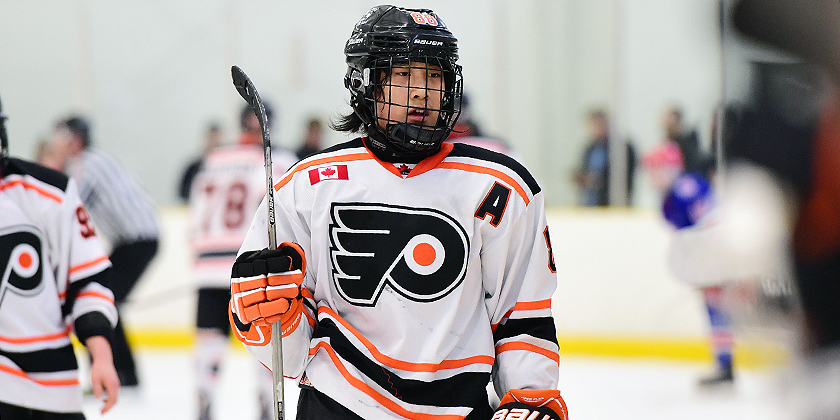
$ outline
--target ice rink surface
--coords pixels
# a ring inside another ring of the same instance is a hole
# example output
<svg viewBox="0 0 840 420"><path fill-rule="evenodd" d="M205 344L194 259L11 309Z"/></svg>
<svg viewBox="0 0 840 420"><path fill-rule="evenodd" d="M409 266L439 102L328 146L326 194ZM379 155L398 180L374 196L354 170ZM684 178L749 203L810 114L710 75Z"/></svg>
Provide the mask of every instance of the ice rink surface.
<svg viewBox="0 0 840 420"><path fill-rule="evenodd" d="M696 387L697 378L705 373L710 366L703 364L651 360L589 358L562 356L560 372L560 389L568 405L571 420L694 420L773 420L790 419L791 406L781 390L785 379L779 370L737 370L734 386L709 390ZM115 408L104 416L98 413L101 403L88 396L83 403L88 420L168 420L195 419L197 412L192 354L187 350L141 350L138 354L142 385L140 389L124 392ZM217 419L257 420L256 376L258 368L254 359L244 351L234 351L221 372L221 388L225 396L214 409ZM297 388L291 381L287 381L287 419L294 419Z"/></svg>

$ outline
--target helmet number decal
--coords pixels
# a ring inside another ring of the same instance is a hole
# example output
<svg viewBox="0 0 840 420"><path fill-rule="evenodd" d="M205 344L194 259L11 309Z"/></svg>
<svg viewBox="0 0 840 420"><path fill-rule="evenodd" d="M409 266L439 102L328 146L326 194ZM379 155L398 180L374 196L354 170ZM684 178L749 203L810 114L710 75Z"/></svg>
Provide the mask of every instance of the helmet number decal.
<svg viewBox="0 0 840 420"><path fill-rule="evenodd" d="M434 16L427 13L419 12L412 12L411 15L414 21L418 24L435 26L439 25L438 21Z"/></svg>

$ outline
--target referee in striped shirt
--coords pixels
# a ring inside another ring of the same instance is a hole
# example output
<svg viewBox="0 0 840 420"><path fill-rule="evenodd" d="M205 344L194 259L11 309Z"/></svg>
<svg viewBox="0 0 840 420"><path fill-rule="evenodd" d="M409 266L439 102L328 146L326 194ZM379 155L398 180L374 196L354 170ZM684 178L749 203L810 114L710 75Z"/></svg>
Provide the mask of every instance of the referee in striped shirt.
<svg viewBox="0 0 840 420"><path fill-rule="evenodd" d="M154 204L133 176L112 157L91 146L89 125L85 119L78 115L57 122L53 135L53 144L63 163L64 171L77 181L81 198L99 235L111 245L110 259L113 265L111 286L118 311L158 251L160 228ZM137 370L131 350L127 342L121 321L118 321L112 340L115 366L122 386L138 386Z"/></svg>

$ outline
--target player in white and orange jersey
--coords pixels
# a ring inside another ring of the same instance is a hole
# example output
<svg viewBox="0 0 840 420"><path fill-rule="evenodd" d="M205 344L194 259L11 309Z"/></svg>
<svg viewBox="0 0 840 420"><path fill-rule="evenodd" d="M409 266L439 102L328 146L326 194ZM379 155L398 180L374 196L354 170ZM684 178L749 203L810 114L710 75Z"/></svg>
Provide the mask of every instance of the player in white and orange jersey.
<svg viewBox="0 0 840 420"><path fill-rule="evenodd" d="M91 382L96 398L107 396L102 412L108 411L117 401L120 386L108 339L117 320L113 294L107 286L111 265L94 232L73 180L58 172L27 161L7 157L7 142L0 112L0 255L0 391L0 419L54 419L59 420L84 419L76 358L71 344L70 333L74 334L87 348L91 357Z"/></svg>
<svg viewBox="0 0 840 420"><path fill-rule="evenodd" d="M550 301L557 284L541 189L529 172L512 158L477 147L444 142L458 117L462 90L461 68L457 63L457 41L434 12L378 5L360 19L344 49L349 69L344 81L351 93L352 113L333 125L339 130L367 135L321 151L297 163L275 186L278 250L268 250L266 199L256 215L232 271L231 321L240 340L266 365L271 365L270 322L280 321L283 329L283 363L285 376L302 378L297 419L511 419L515 418L568 419L558 388L559 353ZM492 381L497 395L506 395L496 413L488 401L487 385Z"/></svg>
<svg viewBox="0 0 840 420"><path fill-rule="evenodd" d="M227 352L227 344L230 331L228 312L230 297L229 279L231 267L266 188L261 131L255 113L246 105L240 114L241 134L236 144L215 148L206 156L193 184L190 199L191 222L190 235L195 255L194 275L198 287L196 368L198 389L199 419L206 420L211 419L212 407L217 397L218 371ZM298 160L291 151L275 148L273 159L274 177L278 178ZM266 418L271 412L271 376L269 372L261 385L262 417ZM267 107L269 119L272 111Z"/></svg>

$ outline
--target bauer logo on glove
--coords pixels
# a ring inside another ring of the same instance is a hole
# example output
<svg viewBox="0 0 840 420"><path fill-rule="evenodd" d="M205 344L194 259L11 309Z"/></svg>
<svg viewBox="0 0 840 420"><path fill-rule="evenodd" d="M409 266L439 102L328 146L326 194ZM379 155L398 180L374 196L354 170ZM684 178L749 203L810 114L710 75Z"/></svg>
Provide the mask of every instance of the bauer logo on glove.
<svg viewBox="0 0 840 420"><path fill-rule="evenodd" d="M502 399L499 407L495 412L491 420L568 420L568 413L565 402L561 396L559 390L534 390L510 389Z"/></svg>
<svg viewBox="0 0 840 420"><path fill-rule="evenodd" d="M242 253L233 265L231 280L231 309L241 323L267 327L274 322L281 321L282 325L296 318L301 310L301 286L305 273L306 265L302 250L299 245L285 241L275 250L264 249L259 251L250 251Z"/></svg>

